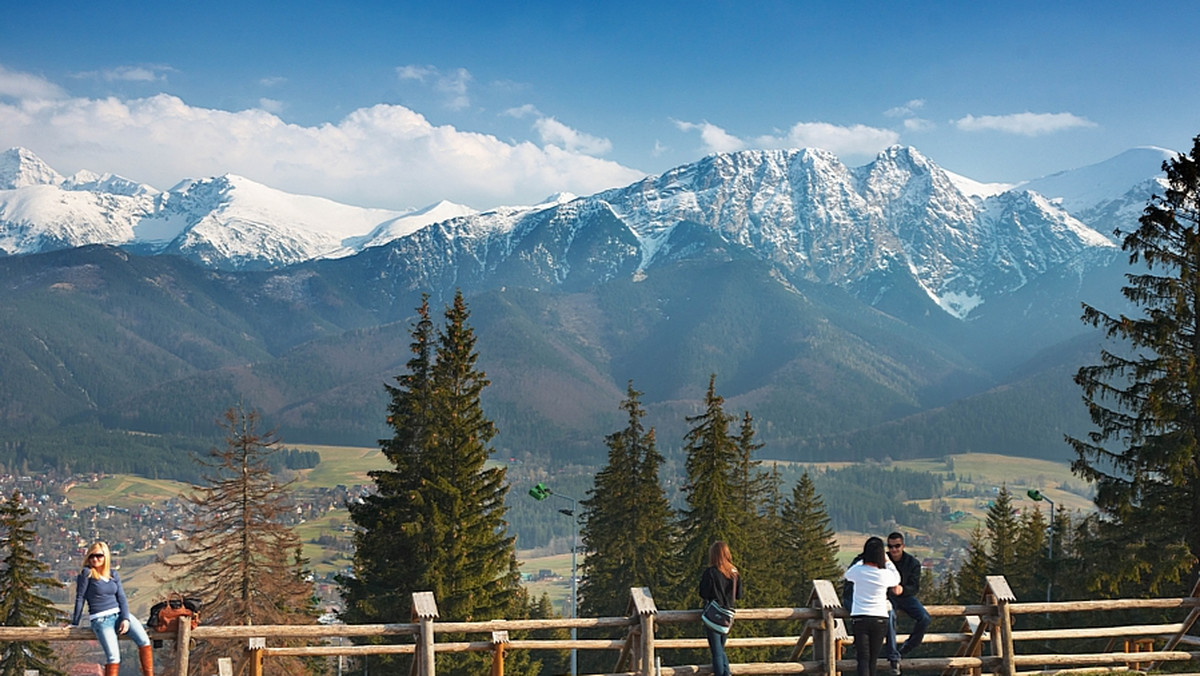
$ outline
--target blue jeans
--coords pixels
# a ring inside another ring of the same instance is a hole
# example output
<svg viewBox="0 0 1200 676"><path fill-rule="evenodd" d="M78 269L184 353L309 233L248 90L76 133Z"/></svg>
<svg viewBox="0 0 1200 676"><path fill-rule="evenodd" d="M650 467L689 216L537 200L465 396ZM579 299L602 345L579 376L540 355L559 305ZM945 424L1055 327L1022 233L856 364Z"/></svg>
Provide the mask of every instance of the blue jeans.
<svg viewBox="0 0 1200 676"><path fill-rule="evenodd" d="M116 664L120 662L120 652L118 644L117 626L119 619L119 614L115 613L90 620L90 626L97 638L105 654L106 662L110 664ZM128 634L138 646L150 646L150 640L144 628L136 617L130 616Z"/></svg>
<svg viewBox="0 0 1200 676"><path fill-rule="evenodd" d="M899 647L899 652L906 654L920 646L931 622L931 617L923 605L917 598L912 596L906 597L901 596L891 598L893 608L903 612L914 620L914 627L905 643ZM893 645L895 644L894 633L894 628L892 634Z"/></svg>
<svg viewBox="0 0 1200 676"><path fill-rule="evenodd" d="M730 668L729 663L724 646L728 635L712 629L705 625L705 630L706 636L712 657L712 670L713 676L730 676Z"/></svg>
<svg viewBox="0 0 1200 676"><path fill-rule="evenodd" d="M889 610L887 633L886 648L889 662L894 663L901 661L901 654L899 646L897 645L896 616L894 608Z"/></svg>

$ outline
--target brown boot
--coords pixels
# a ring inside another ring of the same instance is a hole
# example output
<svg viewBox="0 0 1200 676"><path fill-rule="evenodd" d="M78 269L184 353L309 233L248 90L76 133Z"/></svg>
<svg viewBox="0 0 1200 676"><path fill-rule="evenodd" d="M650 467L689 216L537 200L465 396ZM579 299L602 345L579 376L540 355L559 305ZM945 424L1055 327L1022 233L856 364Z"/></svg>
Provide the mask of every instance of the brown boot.
<svg viewBox="0 0 1200 676"><path fill-rule="evenodd" d="M104 665L104 676L119 676L120 663L108 663Z"/></svg>
<svg viewBox="0 0 1200 676"><path fill-rule="evenodd" d="M138 647L138 652L141 670L141 676L154 676L154 658L152 645Z"/></svg>

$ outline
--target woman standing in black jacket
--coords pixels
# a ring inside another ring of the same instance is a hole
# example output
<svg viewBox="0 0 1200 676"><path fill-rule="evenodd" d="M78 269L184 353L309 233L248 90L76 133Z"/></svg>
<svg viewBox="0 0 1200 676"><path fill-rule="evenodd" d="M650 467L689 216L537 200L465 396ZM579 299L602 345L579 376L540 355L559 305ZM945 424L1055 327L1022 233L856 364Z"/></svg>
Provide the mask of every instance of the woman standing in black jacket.
<svg viewBox="0 0 1200 676"><path fill-rule="evenodd" d="M712 600L722 607L732 611L738 598L744 597L744 590L740 580L737 568L733 565L730 550L725 541L714 541L708 552L708 566L701 575L698 592L705 605ZM712 656L713 676L730 676L729 662L724 647L727 635L705 625L705 631Z"/></svg>

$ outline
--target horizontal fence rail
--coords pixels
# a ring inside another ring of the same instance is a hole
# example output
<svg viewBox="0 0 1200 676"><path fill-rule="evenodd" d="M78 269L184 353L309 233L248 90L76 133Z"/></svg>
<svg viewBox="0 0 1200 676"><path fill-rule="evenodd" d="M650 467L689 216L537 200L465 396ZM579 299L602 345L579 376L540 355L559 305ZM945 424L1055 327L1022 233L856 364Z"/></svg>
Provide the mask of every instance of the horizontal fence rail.
<svg viewBox="0 0 1200 676"><path fill-rule="evenodd" d="M439 653L488 652L493 654L492 676L502 676L505 651L608 651L616 654L611 675L645 676L710 675L710 664L665 665L658 651L708 649L705 638L657 638L657 625L699 625L700 610L658 610L648 589L633 588L625 617L494 620L474 622L440 621L432 592L414 593L411 623L368 624L216 626L181 624L178 633L150 632L151 639L172 640L173 674L189 676L189 650L193 641L245 639L247 648L218 661L220 676L261 676L265 660L280 657L362 656L390 654L414 654L414 675L434 676ZM989 576L980 604L927 606L930 616L962 619L961 632L926 633L924 644L948 644L956 648L955 656L904 658L903 671L939 672L942 676L976 676L985 672L1008 676L1058 673L1066 669L1147 668L1163 662L1200 662L1200 637L1190 633L1200 615L1200 581L1189 597L1017 603L1003 576ZM725 645L733 659L741 648L790 648L790 658L781 661L732 663L734 674L854 673L857 662L843 658L843 648L854 643L845 628L848 617L831 581L816 580L807 607L738 609L735 629ZM1013 630L1014 615L1081 613L1146 609L1187 611L1181 621L1160 624ZM0 641L18 642L95 640L91 629L63 627L0 627ZM746 621L794 621L804 628L799 635L738 637L736 628ZM567 629L609 630L618 636L607 638L559 639L510 638L510 632ZM1048 642L1108 638L1110 647L1100 652L1043 652ZM331 639L390 638L396 643L333 645ZM1038 642L1040 652L1017 653L1016 644ZM305 646L267 645L282 640L313 642ZM437 636L447 634L474 640L438 640Z"/></svg>

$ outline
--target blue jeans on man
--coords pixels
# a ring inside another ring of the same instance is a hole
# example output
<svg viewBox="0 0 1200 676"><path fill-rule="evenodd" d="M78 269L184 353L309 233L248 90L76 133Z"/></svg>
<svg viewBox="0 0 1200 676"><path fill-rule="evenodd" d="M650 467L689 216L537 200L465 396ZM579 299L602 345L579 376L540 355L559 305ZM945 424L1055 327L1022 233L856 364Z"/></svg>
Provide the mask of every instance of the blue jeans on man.
<svg viewBox="0 0 1200 676"><path fill-rule="evenodd" d="M921 644L931 621L931 617L920 601L914 596L890 598L893 609L889 614L888 647L889 661L898 661ZM896 610L902 611L915 621L913 629L903 645L897 646L896 631Z"/></svg>

